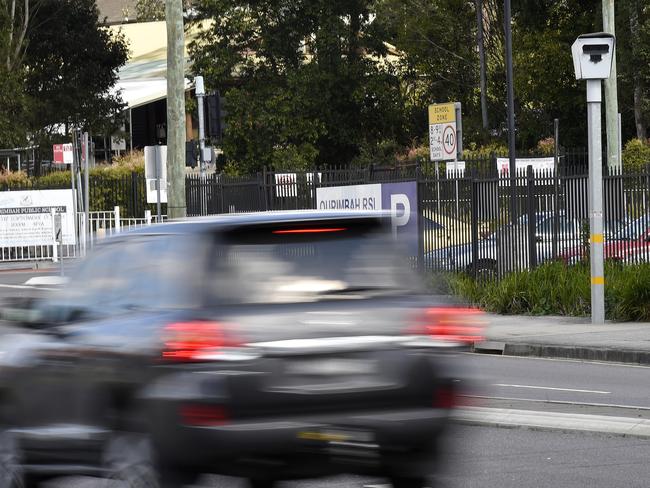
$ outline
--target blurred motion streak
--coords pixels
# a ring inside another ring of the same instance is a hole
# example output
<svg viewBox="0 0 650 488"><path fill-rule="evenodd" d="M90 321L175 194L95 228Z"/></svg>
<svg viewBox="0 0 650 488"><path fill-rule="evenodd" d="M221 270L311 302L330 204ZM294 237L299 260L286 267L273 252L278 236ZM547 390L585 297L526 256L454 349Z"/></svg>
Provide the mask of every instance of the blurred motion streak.
<svg viewBox="0 0 650 488"><path fill-rule="evenodd" d="M436 472L453 410L468 391L462 353L483 336L483 319L478 310L453 306L449 297L430 295L394 240L387 214L374 212L308 211L227 216L171 222L114 236L97 245L58 293L36 298L24 313L5 313L0 346L0 488L28 488L61 476L89 476L122 483L125 487L177 487L191 485L204 473L246 478L255 487L269 487L278 481L349 473L385 477L397 487L424 487Z"/></svg>

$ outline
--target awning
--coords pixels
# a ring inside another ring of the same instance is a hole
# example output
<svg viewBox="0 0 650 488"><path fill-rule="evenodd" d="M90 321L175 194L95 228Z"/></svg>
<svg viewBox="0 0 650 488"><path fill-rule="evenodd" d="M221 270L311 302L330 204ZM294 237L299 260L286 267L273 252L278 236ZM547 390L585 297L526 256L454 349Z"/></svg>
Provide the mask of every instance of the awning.
<svg viewBox="0 0 650 488"><path fill-rule="evenodd" d="M120 92L123 101L127 104L127 108L134 108L167 98L166 78L167 74L167 56L166 25L164 21L153 22L135 23L110 26L109 30L114 34L123 36L129 48L129 60L119 71L119 79L112 92ZM185 34L185 59L186 71L190 65L188 50L189 44L204 27L200 26L192 26ZM186 78L185 85L186 91L190 86L190 82Z"/></svg>
<svg viewBox="0 0 650 488"><path fill-rule="evenodd" d="M167 79L155 79L119 81L114 88L114 92L120 91L122 100L127 104L127 108L133 109L159 100L167 98ZM185 90L189 89L191 85L189 80L185 78Z"/></svg>

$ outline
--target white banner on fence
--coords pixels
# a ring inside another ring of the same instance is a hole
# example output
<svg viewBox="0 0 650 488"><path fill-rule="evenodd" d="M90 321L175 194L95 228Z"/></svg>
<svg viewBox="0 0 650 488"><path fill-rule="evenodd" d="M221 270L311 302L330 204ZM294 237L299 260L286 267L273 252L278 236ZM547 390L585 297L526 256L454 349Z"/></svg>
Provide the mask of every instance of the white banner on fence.
<svg viewBox="0 0 650 488"><path fill-rule="evenodd" d="M317 209L322 210L381 210L382 201L381 184L367 184L365 185L356 185L332 187L317 188Z"/></svg>
<svg viewBox="0 0 650 488"><path fill-rule="evenodd" d="M466 165L465 161L447 161L446 164L446 176L448 179L459 178L463 178L465 174Z"/></svg>
<svg viewBox="0 0 650 488"><path fill-rule="evenodd" d="M274 177L275 181L275 193L276 197L297 197L297 184L298 178L297 173L275 173ZM318 173L308 172L310 173L305 173L306 181L309 185L313 182L315 173L318 177L319 181L323 173Z"/></svg>
<svg viewBox="0 0 650 488"><path fill-rule="evenodd" d="M536 176L549 175L553 174L555 165L554 158L552 157L544 157L540 158L517 158L515 161L516 172L518 177L526 176L527 167L531 166L533 170L533 174ZM509 177L509 158L497 158L497 170L500 178L505 178Z"/></svg>
<svg viewBox="0 0 650 488"><path fill-rule="evenodd" d="M53 225L52 210L63 215L61 220L63 244L72 245L76 243L72 190L53 190L7 191L0 192L0 247L51 245L53 241Z"/></svg>

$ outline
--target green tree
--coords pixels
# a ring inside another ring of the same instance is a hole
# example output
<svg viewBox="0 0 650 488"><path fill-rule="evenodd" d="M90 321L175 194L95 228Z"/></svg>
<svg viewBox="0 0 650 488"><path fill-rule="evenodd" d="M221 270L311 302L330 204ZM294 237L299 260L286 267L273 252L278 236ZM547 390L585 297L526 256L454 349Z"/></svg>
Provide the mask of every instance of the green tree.
<svg viewBox="0 0 650 488"><path fill-rule="evenodd" d="M393 43L402 55L399 62L401 84L406 96L409 116L409 133L421 141L427 141L427 105L459 100L463 105L464 127L467 137L480 139L481 125L478 83L479 70L476 37L476 18L474 4L465 0L441 0L434 2L419 0L381 0L376 13L385 26L386 41Z"/></svg>
<svg viewBox="0 0 650 488"><path fill-rule="evenodd" d="M0 10L0 34L3 40L0 45L0 142L2 146L29 143L43 146L44 150L63 128L79 127L97 134L110 134L116 125L115 121L124 107L119 95L111 91L118 78L118 68L127 61L128 49L122 37L115 38L99 24L99 14L94 0L28 0L4 2Z"/></svg>
<svg viewBox="0 0 650 488"><path fill-rule="evenodd" d="M244 171L254 171L265 165L288 168L304 168L316 165L346 165L358 160L364 148L373 147L388 139L404 146L408 141L404 120L404 98L398 73L389 58L389 47L384 44L385 35L384 26L375 14L376 1L372 0L273 0L256 1L232 0L203 0L197 2L198 18L213 18L212 26L191 47L194 72L204 75L208 87L226 92L227 128L223 145L226 158Z"/></svg>
<svg viewBox="0 0 650 488"><path fill-rule="evenodd" d="M135 5L136 15L136 19L141 22L156 21L165 20L165 0L137 0Z"/></svg>
<svg viewBox="0 0 650 488"><path fill-rule="evenodd" d="M136 19L140 22L160 21L165 19L165 0L137 0L135 5L136 15ZM192 8L193 2L192 0L183 0L183 5L186 12Z"/></svg>
<svg viewBox="0 0 650 488"><path fill-rule="evenodd" d="M571 45L579 34L599 30L595 27L601 18L601 6L599 0L567 0L563 2L536 2L523 0L515 4L513 27L513 54L514 64L518 146L526 149L534 147L540 139L553 135L553 118L560 119L561 143L566 146L586 146L586 99L584 82L580 82L575 79L571 50Z"/></svg>

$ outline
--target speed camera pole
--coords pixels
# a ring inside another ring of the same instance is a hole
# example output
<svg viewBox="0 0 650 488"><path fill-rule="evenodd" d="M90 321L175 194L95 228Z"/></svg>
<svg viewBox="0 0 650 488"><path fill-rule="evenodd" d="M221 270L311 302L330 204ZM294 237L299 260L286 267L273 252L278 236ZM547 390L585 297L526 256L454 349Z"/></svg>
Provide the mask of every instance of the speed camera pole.
<svg viewBox="0 0 650 488"><path fill-rule="evenodd" d="M603 232L602 150L601 121L601 109L602 97L601 80L587 80L588 141L589 155L589 193L590 237L591 300L592 323L599 324L604 323L604 265Z"/></svg>
<svg viewBox="0 0 650 488"><path fill-rule="evenodd" d="M168 215L170 219L184 218L186 214L185 173L185 109L184 60L184 38L182 0L166 0L167 50L167 164L168 186Z"/></svg>
<svg viewBox="0 0 650 488"><path fill-rule="evenodd" d="M603 206L602 151L601 121L602 81L610 77L615 41L614 36L606 33L580 35L572 46L572 53L576 78L586 80L587 84L588 143L589 153L589 188L588 195L590 227L590 261L591 283L591 315L593 324L603 324L605 319L604 291Z"/></svg>

